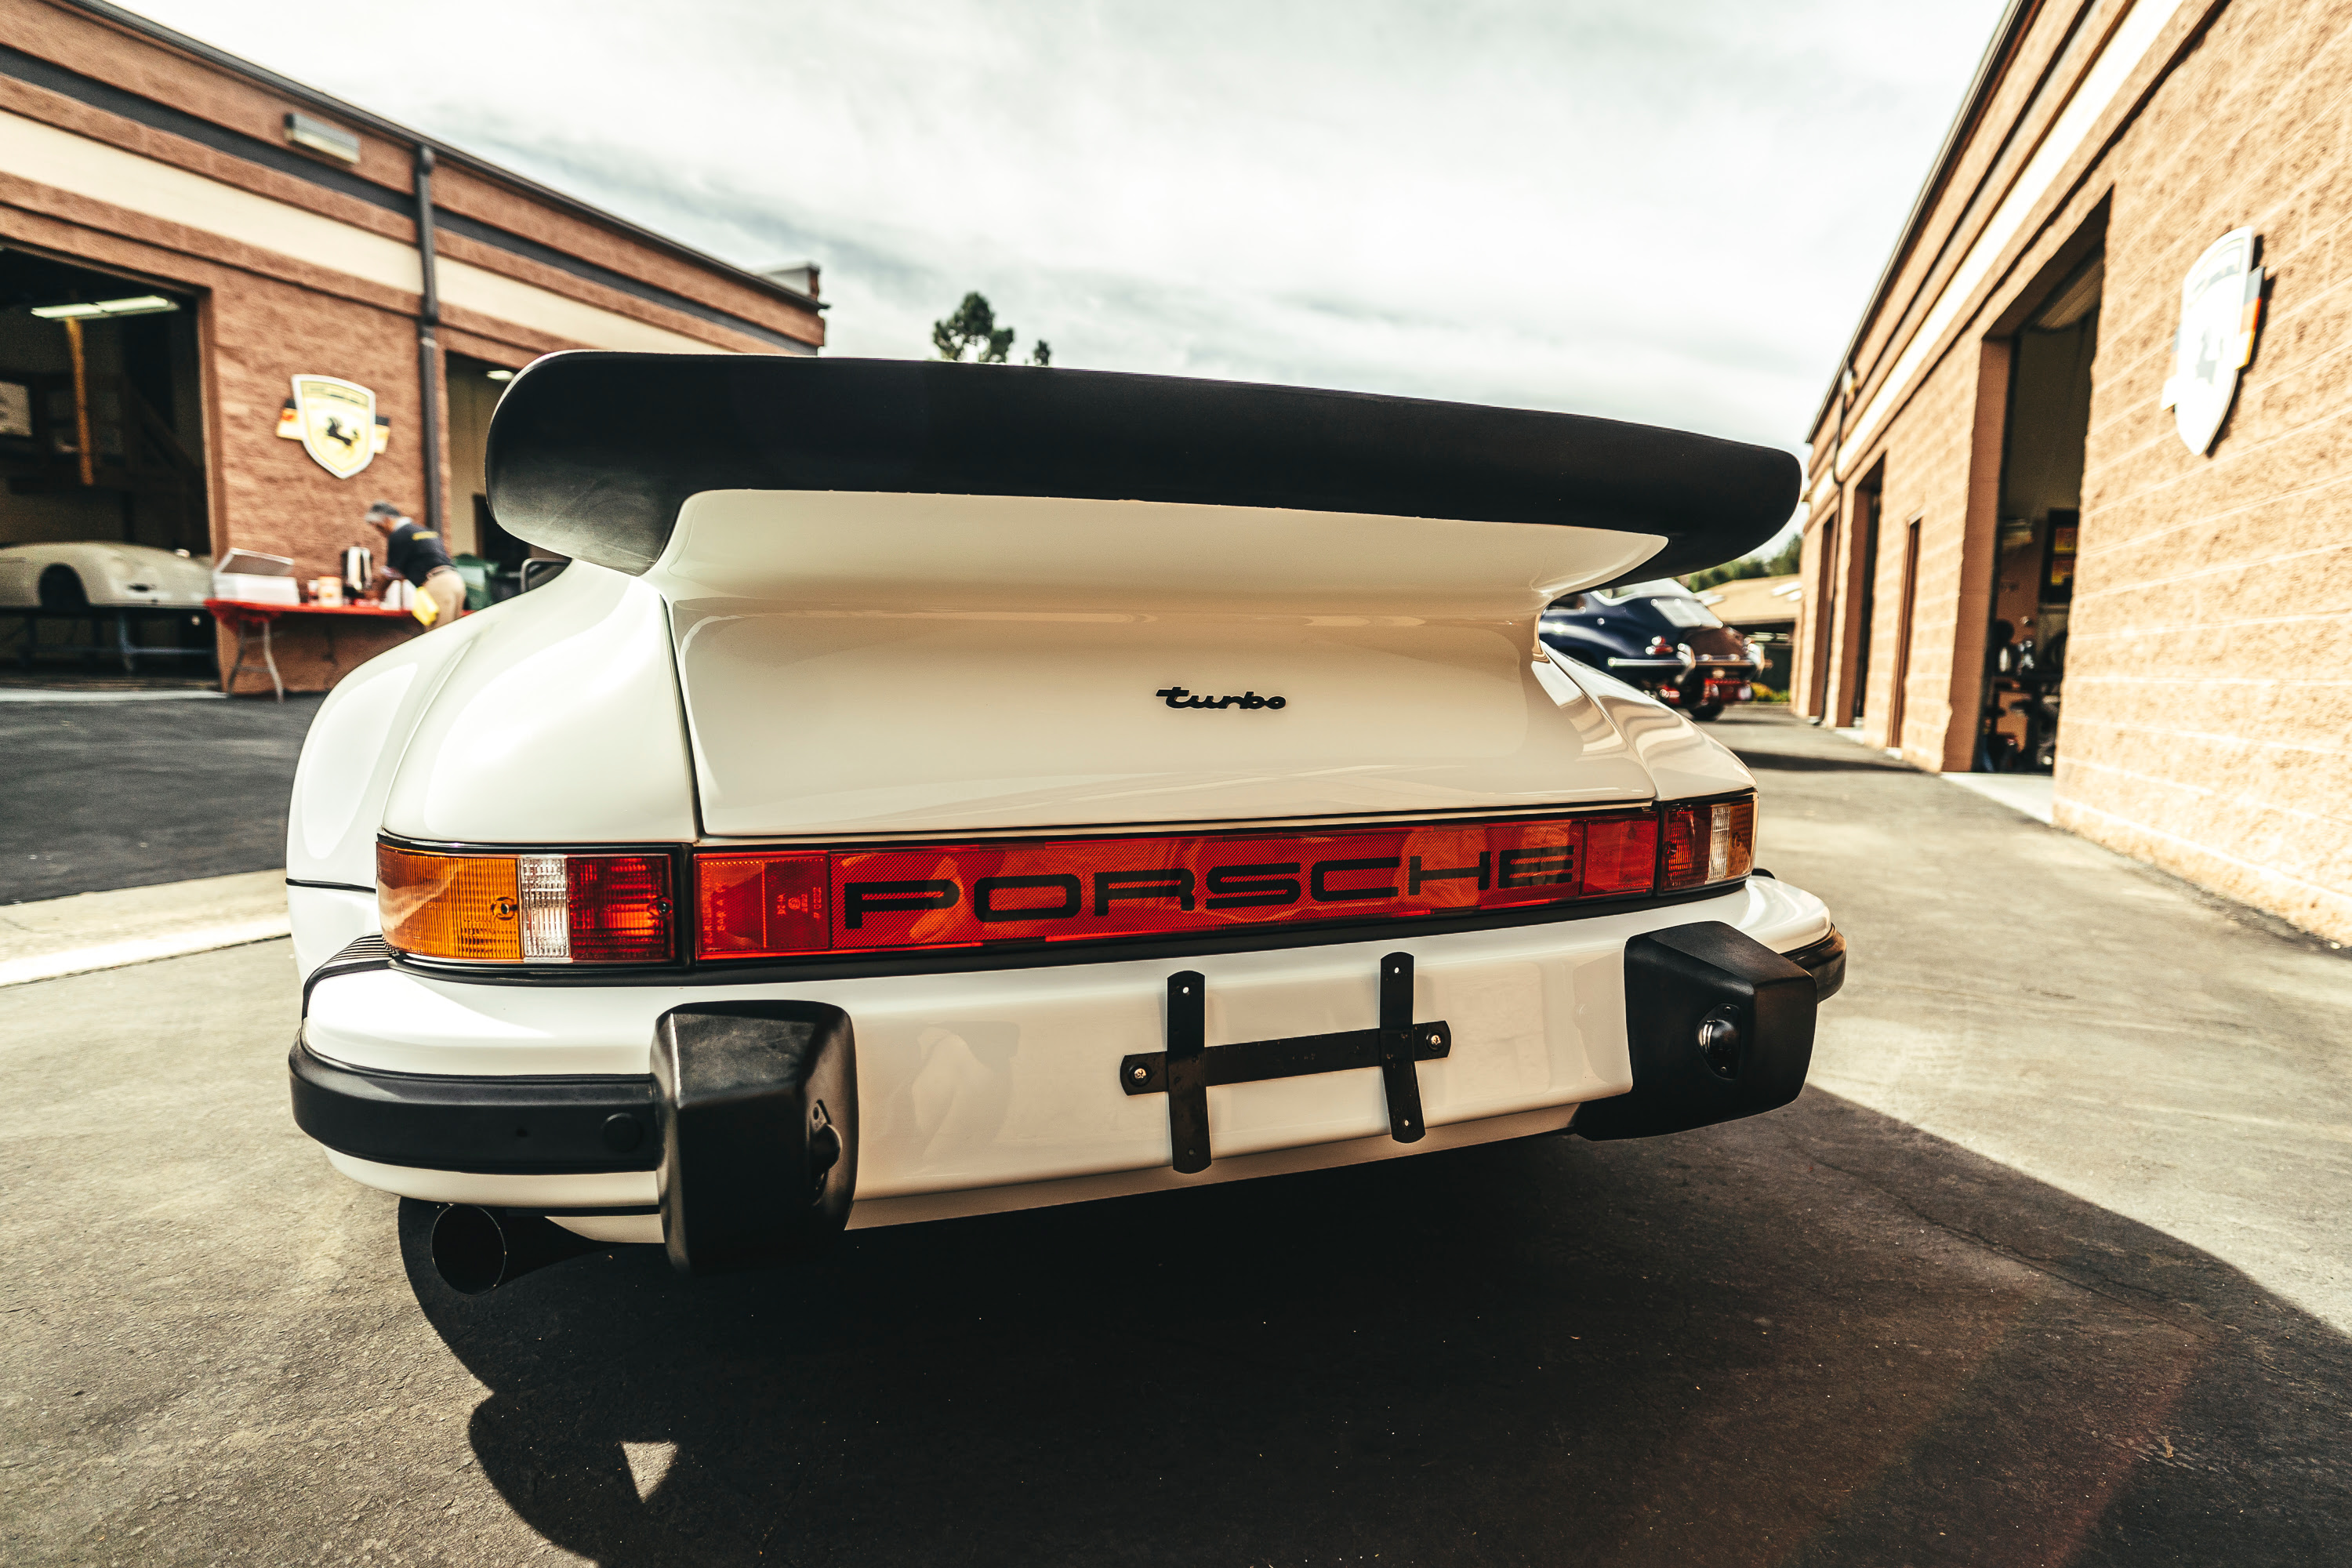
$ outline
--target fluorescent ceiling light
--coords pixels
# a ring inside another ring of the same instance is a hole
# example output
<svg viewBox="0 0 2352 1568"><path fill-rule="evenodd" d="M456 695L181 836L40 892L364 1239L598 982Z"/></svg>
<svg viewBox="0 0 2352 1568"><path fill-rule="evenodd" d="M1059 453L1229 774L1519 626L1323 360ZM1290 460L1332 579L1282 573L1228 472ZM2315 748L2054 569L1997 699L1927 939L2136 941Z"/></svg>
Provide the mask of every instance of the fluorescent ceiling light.
<svg viewBox="0 0 2352 1568"><path fill-rule="evenodd" d="M511 381L516 373L511 370L500 368L488 370L485 374L487 379L498 382Z"/></svg>
<svg viewBox="0 0 2352 1568"><path fill-rule="evenodd" d="M77 302L29 308L31 315L47 320L63 320L128 316L174 311L180 308L176 302L162 296L146 295L91 302Z"/></svg>

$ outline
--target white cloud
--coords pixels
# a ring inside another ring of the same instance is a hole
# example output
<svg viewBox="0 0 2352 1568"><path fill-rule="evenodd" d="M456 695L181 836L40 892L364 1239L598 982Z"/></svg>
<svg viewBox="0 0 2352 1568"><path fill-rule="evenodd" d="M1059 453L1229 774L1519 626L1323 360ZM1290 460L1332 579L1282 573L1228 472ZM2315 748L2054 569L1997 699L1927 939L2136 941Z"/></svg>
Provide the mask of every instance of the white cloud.
<svg viewBox="0 0 2352 1568"><path fill-rule="evenodd" d="M1634 4L1356 1L1315 5L863 0L856 6L726 0L667 6L440 0L373 9L371 33L285 26L283 6L249 0L148 0L154 17L745 265L812 256L824 265L834 353L921 355L930 322L972 287L1065 364L1284 381L1612 415L1795 447L1997 16L1999 0Z"/></svg>

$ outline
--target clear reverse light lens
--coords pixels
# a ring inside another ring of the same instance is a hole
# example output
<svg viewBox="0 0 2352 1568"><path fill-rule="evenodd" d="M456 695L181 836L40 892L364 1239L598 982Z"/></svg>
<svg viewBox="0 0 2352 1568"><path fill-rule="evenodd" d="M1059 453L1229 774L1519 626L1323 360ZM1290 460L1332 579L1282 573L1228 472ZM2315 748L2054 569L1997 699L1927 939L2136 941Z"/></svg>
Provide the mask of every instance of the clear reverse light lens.
<svg viewBox="0 0 2352 1568"><path fill-rule="evenodd" d="M517 858L522 954L527 961L567 963L571 961L569 885L564 856L524 856Z"/></svg>

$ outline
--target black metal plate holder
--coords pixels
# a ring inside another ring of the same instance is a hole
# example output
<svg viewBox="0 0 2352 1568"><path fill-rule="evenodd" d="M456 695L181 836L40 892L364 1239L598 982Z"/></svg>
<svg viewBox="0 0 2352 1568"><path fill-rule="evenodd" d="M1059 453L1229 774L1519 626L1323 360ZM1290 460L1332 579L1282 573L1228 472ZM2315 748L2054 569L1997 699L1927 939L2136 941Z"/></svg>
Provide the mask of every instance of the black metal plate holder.
<svg viewBox="0 0 2352 1568"><path fill-rule="evenodd" d="M1378 1027L1209 1047L1205 1046L1205 979L1197 972L1181 972L1168 977L1164 1052L1129 1055L1120 1062L1119 1081L1127 1095L1167 1094L1173 1168L1193 1174L1209 1167L1212 1158L1206 1097L1207 1088L1375 1067L1382 1073L1391 1135L1399 1142L1418 1142L1426 1133L1415 1063L1447 1058L1451 1049L1450 1026L1444 1020L1416 1023L1412 1018L1415 960L1409 952L1384 956L1380 965Z"/></svg>

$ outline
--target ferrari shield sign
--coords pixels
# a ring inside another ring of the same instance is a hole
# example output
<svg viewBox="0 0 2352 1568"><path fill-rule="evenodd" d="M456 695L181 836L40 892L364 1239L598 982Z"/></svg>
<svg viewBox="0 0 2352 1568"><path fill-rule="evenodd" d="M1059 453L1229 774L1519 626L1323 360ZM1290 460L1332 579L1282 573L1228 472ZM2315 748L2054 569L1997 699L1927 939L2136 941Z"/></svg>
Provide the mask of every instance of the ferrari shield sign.
<svg viewBox="0 0 2352 1568"><path fill-rule="evenodd" d="M342 379L320 375L297 375L292 378L293 395L280 419L279 435L300 440L309 455L338 479L349 479L366 468L382 445L373 391Z"/></svg>
<svg viewBox="0 0 2352 1568"><path fill-rule="evenodd" d="M2172 375L2166 384L2163 405L2173 409L2179 438L2191 453L2202 456L2211 447L2235 395L2242 370L2251 360L2260 322L2263 273L2256 262L2258 238L2252 228L2239 228L2220 238L2199 258L2183 282Z"/></svg>

